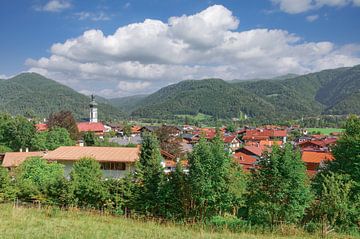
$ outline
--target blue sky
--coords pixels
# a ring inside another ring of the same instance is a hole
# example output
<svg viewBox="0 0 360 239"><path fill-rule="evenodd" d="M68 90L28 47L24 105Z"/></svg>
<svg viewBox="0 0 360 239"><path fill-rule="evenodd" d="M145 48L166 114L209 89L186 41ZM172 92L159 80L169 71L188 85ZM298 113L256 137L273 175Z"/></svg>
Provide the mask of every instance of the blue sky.
<svg viewBox="0 0 360 239"><path fill-rule="evenodd" d="M0 5L0 77L11 76L23 71L36 71L84 93L94 92L106 97L113 97L152 92L163 86L189 78L198 79L208 77L219 77L225 79L242 79L272 76L290 73L306 73L329 68L360 64L360 0L256 0L250 1L230 0L226 1L182 0L141 0L137 1L101 0L97 1L63 0L1 0ZM118 29L123 30L115 34ZM138 27L132 27L136 23Z"/></svg>

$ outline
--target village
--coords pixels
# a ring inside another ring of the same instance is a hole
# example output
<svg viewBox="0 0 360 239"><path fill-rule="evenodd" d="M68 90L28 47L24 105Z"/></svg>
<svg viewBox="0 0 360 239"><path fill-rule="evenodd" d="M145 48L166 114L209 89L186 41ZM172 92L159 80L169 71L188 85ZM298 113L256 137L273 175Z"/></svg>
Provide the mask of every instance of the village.
<svg viewBox="0 0 360 239"><path fill-rule="evenodd" d="M107 135L113 135L108 140L118 146L112 147L87 146L83 140L78 140L75 146L61 146L51 151L29 151L27 147L19 152L8 152L0 154L1 167L13 170L26 160L32 157L40 157L50 162L57 162L64 165L65 176L69 177L73 164L82 158L87 157L93 158L100 163L104 178L121 178L134 169L134 164L139 158L143 133L155 133L161 129L166 135L167 143L178 146L176 153L168 152L165 148L161 148L162 162L165 173L173 172L179 160L184 168L184 172L188 172L188 163L187 156L202 137L209 141L213 140L216 135L221 136L225 149L234 161L241 165L244 172L249 172L257 167L258 163L266 153L270 153L274 144L280 147L288 142L292 144L294 148L300 150L302 160L306 167L308 176L314 176L326 162L334 159L330 149L335 145L340 133L334 133L330 135L311 134L298 126L292 126L288 127L272 125L265 125L261 127L253 127L249 126L235 129L229 129L225 126L219 128L209 127L198 127L190 125L164 125L160 126L142 125L129 125L130 132L126 132L125 126L117 123L105 123L98 121L98 113L97 104L93 96L89 106L89 122L77 122L77 128L80 133L92 133L101 140ZM49 126L45 123L37 123L35 129L39 132L47 131ZM301 132L296 135L292 132Z"/></svg>

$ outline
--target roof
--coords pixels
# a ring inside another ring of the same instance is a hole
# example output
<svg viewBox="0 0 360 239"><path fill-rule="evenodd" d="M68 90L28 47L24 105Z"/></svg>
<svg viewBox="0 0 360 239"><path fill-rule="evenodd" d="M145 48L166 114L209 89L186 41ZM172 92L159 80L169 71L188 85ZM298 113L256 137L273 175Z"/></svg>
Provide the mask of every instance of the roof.
<svg viewBox="0 0 360 239"><path fill-rule="evenodd" d="M48 125L43 123L39 123L41 124L35 124L36 129L39 133L40 132L48 130Z"/></svg>
<svg viewBox="0 0 360 239"><path fill-rule="evenodd" d="M248 151L254 154L254 155L261 156L263 152L263 151L260 147L252 146L245 146L243 149Z"/></svg>
<svg viewBox="0 0 360 239"><path fill-rule="evenodd" d="M256 163L257 159L256 158L246 154L242 152L236 152L234 155L235 158L238 163L246 165L251 165L255 163Z"/></svg>
<svg viewBox="0 0 360 239"><path fill-rule="evenodd" d="M266 139L270 137L285 137L287 136L287 132L286 130L268 129L253 129L251 130L246 130L246 134L244 135L243 139L247 140L251 140L251 139L255 140L259 140Z"/></svg>
<svg viewBox="0 0 360 239"><path fill-rule="evenodd" d="M235 135L230 135L228 136L224 136L223 139L224 143L231 143L238 137Z"/></svg>
<svg viewBox="0 0 360 239"><path fill-rule="evenodd" d="M135 125L133 126L131 126L131 132L134 133L140 133L142 128L141 126Z"/></svg>
<svg viewBox="0 0 360 239"><path fill-rule="evenodd" d="M333 155L331 153L327 152L322 152L308 151L304 151L302 154L302 160L307 163L320 163L324 161L330 161L334 159Z"/></svg>
<svg viewBox="0 0 360 239"><path fill-rule="evenodd" d="M43 158L52 161L76 161L84 157L90 157L94 158L98 161L103 162L135 162L139 157L140 147L91 147L69 146L61 146L55 150L48 153Z"/></svg>
<svg viewBox="0 0 360 239"><path fill-rule="evenodd" d="M6 152L3 161L2 166L8 168L12 167L16 167L18 166L28 158L31 157L37 157L37 156L41 157L45 155L45 153L41 151L41 152Z"/></svg>
<svg viewBox="0 0 360 239"><path fill-rule="evenodd" d="M105 128L103 124L100 122L79 122L81 123L77 123L77 125L79 132L85 132L89 131L94 132L104 132Z"/></svg>

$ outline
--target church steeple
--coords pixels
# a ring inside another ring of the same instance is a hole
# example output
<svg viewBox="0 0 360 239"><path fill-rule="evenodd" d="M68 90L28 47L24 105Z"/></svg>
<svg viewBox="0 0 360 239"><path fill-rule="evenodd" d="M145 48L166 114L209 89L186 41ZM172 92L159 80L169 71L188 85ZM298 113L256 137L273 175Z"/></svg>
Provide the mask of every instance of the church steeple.
<svg viewBox="0 0 360 239"><path fill-rule="evenodd" d="M91 101L89 105L90 107L90 122L98 122L97 105L98 105L95 101L95 96L93 95L91 95Z"/></svg>

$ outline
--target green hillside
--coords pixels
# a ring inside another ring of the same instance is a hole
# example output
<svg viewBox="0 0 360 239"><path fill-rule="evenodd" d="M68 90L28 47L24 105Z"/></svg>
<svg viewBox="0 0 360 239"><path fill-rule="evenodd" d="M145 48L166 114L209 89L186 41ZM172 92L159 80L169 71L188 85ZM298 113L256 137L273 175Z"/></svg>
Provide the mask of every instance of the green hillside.
<svg viewBox="0 0 360 239"><path fill-rule="evenodd" d="M118 98L114 98L108 99L108 103L124 112L132 112L134 108L138 105L140 101L146 97L148 95L132 95L134 96L122 97Z"/></svg>
<svg viewBox="0 0 360 239"><path fill-rule="evenodd" d="M321 114L346 114L353 113L360 114L360 70L360 66L342 68L323 71L295 77L292 75L287 79L283 77L267 80L245 81L234 81L228 82L218 79L192 80L185 81L165 87L143 99L137 102L133 107L132 115L139 117L169 117L173 115L184 114L194 115L201 113L221 118L239 117L240 111L247 115L259 119L286 119L297 118L305 116L315 116Z"/></svg>
<svg viewBox="0 0 360 239"><path fill-rule="evenodd" d="M0 80L0 111L7 112L13 114L29 114L41 117L47 117L52 112L63 110L69 110L73 112L74 116L78 119L89 117L89 97L88 97L77 92L70 88L35 73L24 73L7 80ZM118 109L110 105L99 102L99 119L108 119L121 118L124 114Z"/></svg>

